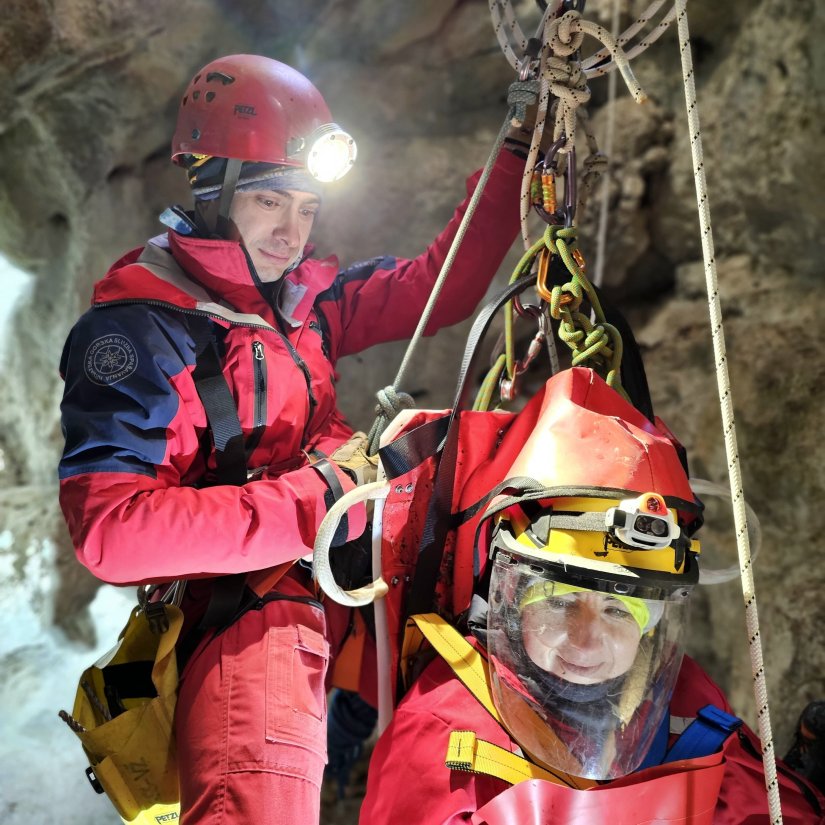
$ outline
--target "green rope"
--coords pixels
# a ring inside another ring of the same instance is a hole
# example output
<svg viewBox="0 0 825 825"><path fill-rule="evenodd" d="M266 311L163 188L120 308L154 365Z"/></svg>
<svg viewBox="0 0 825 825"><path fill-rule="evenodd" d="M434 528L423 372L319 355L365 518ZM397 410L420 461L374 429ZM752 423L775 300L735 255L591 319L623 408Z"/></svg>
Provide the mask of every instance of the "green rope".
<svg viewBox="0 0 825 825"><path fill-rule="evenodd" d="M494 391L499 384L501 376L506 364L506 357L503 353L498 356L496 361L482 382L477 395L472 409L476 411L488 411Z"/></svg>
<svg viewBox="0 0 825 825"><path fill-rule="evenodd" d="M585 366L591 368L625 399L629 399L621 384L622 338L617 328L606 321L602 307L595 290L573 254L576 248L577 228L548 225L543 237L529 248L518 262L510 279L512 283L530 272L539 254L545 249L562 260L571 277L564 285L552 287L548 309L551 317L558 321L558 338L571 349L573 366ZM505 368L509 379L514 380L517 366L514 337L514 308L512 300L504 306L504 324L505 352L497 360L482 382L473 409L488 409L494 388L500 381ZM595 323L579 309L585 298L593 312Z"/></svg>
<svg viewBox="0 0 825 825"><path fill-rule="evenodd" d="M623 344L620 333L614 326L606 322L603 310L595 290L573 255L576 245L577 227L561 227L550 224L545 232L544 240L550 252L559 256L572 277L566 284L552 287L549 311L552 317L559 322L559 337L572 351L572 366L588 366L602 376L609 385L627 399L626 394L621 384L620 372ZM578 310L586 296L596 322L591 322L590 317Z"/></svg>

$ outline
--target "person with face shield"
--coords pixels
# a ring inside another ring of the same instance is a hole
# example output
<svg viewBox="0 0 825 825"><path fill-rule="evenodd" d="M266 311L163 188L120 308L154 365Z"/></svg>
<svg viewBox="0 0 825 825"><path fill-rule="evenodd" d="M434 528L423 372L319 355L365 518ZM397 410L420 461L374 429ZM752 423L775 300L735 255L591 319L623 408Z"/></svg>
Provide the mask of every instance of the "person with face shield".
<svg viewBox="0 0 825 825"><path fill-rule="evenodd" d="M369 825L397 822L490 825L685 823L698 825L769 822L758 738L733 715L724 694L684 651L691 593L699 580L701 505L693 494L675 441L660 421L651 422L588 369L576 368L555 375L527 407L536 422L507 476L506 492L489 503L476 534L478 558L486 557L468 614L460 617L465 636L435 613L412 616L409 623L424 641L406 647L417 654L409 669L417 673L374 749L360 822ZM822 822L823 798L780 762L779 779L786 824ZM507 453L510 428L498 448Z"/></svg>
<svg viewBox="0 0 825 825"><path fill-rule="evenodd" d="M326 698L330 668L350 625L349 611L319 600L306 562L318 527L332 501L364 478L370 467L352 460L362 441L337 408L335 362L342 356L413 334L468 204L465 200L433 243L414 260L385 255L342 268L335 258L315 259L308 240L329 186L354 166L356 141L336 123L321 93L303 74L269 57L241 54L215 59L194 74L180 99L171 159L187 173L195 208L170 207L160 216L166 231L119 259L95 286L92 305L70 332L60 365L66 384L61 408L65 447L60 465L60 501L79 560L101 580L124 586L186 581L183 660L175 722L184 823L313 823L319 819L320 787L326 754ZM505 142L425 334L470 316L519 230L518 201L524 165L523 146L514 138ZM365 528L365 512L353 512L341 540L357 538Z"/></svg>

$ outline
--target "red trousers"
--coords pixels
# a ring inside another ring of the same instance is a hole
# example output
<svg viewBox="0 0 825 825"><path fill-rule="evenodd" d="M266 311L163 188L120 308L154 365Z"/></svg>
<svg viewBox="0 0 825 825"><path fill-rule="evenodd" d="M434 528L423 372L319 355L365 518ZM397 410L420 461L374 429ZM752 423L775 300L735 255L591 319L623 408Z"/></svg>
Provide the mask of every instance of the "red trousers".
<svg viewBox="0 0 825 825"><path fill-rule="evenodd" d="M335 604L329 618L297 575L286 578L277 587L278 597L249 612L223 632L202 642L182 673L176 716L176 730L181 786L181 817L183 825L236 825L247 823L279 825L286 822L318 823L320 812L320 789L326 757L326 683L330 654L346 625L348 615Z"/></svg>

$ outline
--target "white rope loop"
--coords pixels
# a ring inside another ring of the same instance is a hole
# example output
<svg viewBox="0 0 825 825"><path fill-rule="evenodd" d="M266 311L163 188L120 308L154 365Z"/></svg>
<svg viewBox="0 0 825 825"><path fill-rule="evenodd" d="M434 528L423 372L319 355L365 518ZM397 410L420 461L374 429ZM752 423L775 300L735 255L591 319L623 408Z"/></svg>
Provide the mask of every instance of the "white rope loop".
<svg viewBox="0 0 825 825"><path fill-rule="evenodd" d="M647 34L636 44L628 49L624 48L627 44L638 32L646 27L664 5L667 0L654 0L640 16L621 35L616 38L616 43L621 47L629 60L633 60L663 35L675 18L675 7L671 6L663 19ZM605 48L595 53L582 62L588 78L600 76L613 71L617 66L612 60L604 63L610 54L609 49Z"/></svg>
<svg viewBox="0 0 825 825"><path fill-rule="evenodd" d="M758 729L762 744L764 769L771 825L781 825L782 817L763 659L745 503L737 443L731 390L727 360L706 180L686 7L687 0L676 0L676 12L692 159L697 199L713 346L733 509L734 523L740 567L757 713Z"/></svg>
<svg viewBox="0 0 825 825"><path fill-rule="evenodd" d="M369 484L361 485L345 494L333 504L324 517L318 530L313 550L313 575L320 588L333 600L345 606L358 607L365 606L382 597L388 592L388 586L380 576L368 585L349 591L343 590L334 579L329 559L331 544L340 522L347 510L356 505L372 500L385 499L391 488L385 481L377 481Z"/></svg>

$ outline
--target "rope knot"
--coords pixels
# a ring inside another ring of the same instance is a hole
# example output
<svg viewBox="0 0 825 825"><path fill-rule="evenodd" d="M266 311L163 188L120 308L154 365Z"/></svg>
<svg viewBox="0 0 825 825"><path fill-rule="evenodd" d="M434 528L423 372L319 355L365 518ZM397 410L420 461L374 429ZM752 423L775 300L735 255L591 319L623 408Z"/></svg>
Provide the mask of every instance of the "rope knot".
<svg viewBox="0 0 825 825"><path fill-rule="evenodd" d="M549 33L548 44L553 53L560 56L570 56L579 50L583 42L584 36L584 31L581 24L581 15L579 11L571 10L560 17L552 21Z"/></svg>
<svg viewBox="0 0 825 825"><path fill-rule="evenodd" d="M378 402L375 408L376 417L368 435L368 445L367 449L368 455L372 456L377 453L381 436L390 421L403 409L413 408L415 404L414 399L408 394L397 390L391 385L375 393Z"/></svg>
<svg viewBox="0 0 825 825"><path fill-rule="evenodd" d="M407 393L395 390L392 386L388 386L377 392L376 397L378 402L375 408L376 415L382 415L390 421L403 409L413 408L415 405L414 399Z"/></svg>
<svg viewBox="0 0 825 825"><path fill-rule="evenodd" d="M512 120L520 125L524 122L527 108L536 104L538 97L540 85L538 80L531 80L523 81L520 80L512 82L508 90L507 101L511 108Z"/></svg>

